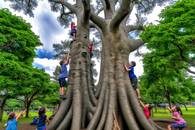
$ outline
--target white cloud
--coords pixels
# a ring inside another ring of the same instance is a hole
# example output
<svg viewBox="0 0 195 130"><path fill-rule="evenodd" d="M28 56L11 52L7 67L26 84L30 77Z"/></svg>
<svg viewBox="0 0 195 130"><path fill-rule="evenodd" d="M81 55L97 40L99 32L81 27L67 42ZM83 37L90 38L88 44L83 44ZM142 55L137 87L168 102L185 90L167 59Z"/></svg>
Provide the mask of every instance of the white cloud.
<svg viewBox="0 0 195 130"><path fill-rule="evenodd" d="M40 65L42 65L47 73L51 75L52 76L54 71L55 71L56 66L59 65L59 60L49 60L46 58L42 59L38 58L34 58L34 62L33 63L35 66Z"/></svg>

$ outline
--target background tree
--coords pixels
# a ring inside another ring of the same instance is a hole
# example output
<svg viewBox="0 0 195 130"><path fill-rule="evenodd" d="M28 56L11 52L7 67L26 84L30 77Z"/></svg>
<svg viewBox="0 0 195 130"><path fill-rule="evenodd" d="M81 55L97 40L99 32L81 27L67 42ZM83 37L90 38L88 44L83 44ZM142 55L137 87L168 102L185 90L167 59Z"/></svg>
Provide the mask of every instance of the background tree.
<svg viewBox="0 0 195 130"><path fill-rule="evenodd" d="M193 91L192 87L194 83L190 77L189 73L194 74L190 67L194 67L194 57L195 59L194 51L195 53L193 40L194 38L194 30L192 29L195 25L194 20L195 22L194 13L195 1L191 0L186 1L180 0L175 4L164 9L160 15L160 19L159 24L155 25L152 24L148 26L142 34L142 39L148 43L146 45L150 52L144 56L144 74L142 78L143 86L150 90L154 94L159 94L165 96L169 103L174 102L183 103L191 100Z"/></svg>
<svg viewBox="0 0 195 130"><path fill-rule="evenodd" d="M48 91L50 88L46 89L49 85L49 76L42 71L36 69L32 67L32 62L35 55L34 49L38 45L40 45L40 42L37 36L30 30L31 26L25 22L22 18L12 15L9 11L5 9L1 9L0 12L0 52L0 87L1 107L0 120L3 114L3 109L6 103L6 100L10 98L15 98L18 96L23 96L27 98L28 103L26 103L26 108L30 107L29 106L29 102L31 103L35 96L40 92ZM39 90L37 93L37 89Z"/></svg>
<svg viewBox="0 0 195 130"><path fill-rule="evenodd" d="M50 76L42 71L43 70L38 70L33 68L29 68L28 71L29 73L30 71L30 76L27 76L25 77L23 82L19 82L19 85L18 90L21 90L19 91L18 91L16 99L22 101L24 103L24 107L26 110L26 117L29 117L29 110L31 105L35 100L44 99L45 96L57 93L57 92L54 87L53 89L50 82Z"/></svg>

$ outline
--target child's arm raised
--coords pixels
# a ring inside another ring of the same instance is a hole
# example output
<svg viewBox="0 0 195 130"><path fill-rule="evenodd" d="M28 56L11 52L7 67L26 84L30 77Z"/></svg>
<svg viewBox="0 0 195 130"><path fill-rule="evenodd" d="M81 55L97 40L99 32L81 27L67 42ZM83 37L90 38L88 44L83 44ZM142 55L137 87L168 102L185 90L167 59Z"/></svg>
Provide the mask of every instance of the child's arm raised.
<svg viewBox="0 0 195 130"><path fill-rule="evenodd" d="M171 112L172 112L171 108L169 107L166 108Z"/></svg>
<svg viewBox="0 0 195 130"><path fill-rule="evenodd" d="M27 111L25 110L21 112L16 116L16 120L17 120Z"/></svg>
<svg viewBox="0 0 195 130"><path fill-rule="evenodd" d="M65 58L64 64L69 64L70 58L70 56L69 51L66 59Z"/></svg>
<svg viewBox="0 0 195 130"><path fill-rule="evenodd" d="M139 99L140 104L144 109L145 105L141 100L140 101Z"/></svg>

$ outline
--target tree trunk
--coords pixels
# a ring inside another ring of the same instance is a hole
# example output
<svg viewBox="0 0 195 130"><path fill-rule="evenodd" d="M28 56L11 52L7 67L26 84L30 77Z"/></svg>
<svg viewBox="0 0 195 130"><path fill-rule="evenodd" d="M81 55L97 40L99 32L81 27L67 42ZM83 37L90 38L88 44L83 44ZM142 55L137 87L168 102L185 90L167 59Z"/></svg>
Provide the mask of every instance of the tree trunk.
<svg viewBox="0 0 195 130"><path fill-rule="evenodd" d="M4 109L5 104L7 99L5 98L4 98L0 100L0 121L2 121Z"/></svg>
<svg viewBox="0 0 195 130"><path fill-rule="evenodd" d="M128 64L128 58L129 52L134 50L143 43L139 42L135 42L138 44L133 43L133 41L130 41L125 33L125 28L122 26L120 26L120 22L130 10L128 7L130 1L123 1L124 7L118 12L126 12L122 16L118 14L113 17L117 17L111 22L110 20L104 21L103 26L101 23L102 19L97 23L100 27L102 31L102 45L101 60L100 79L96 90L94 93L92 86L92 82L90 58L89 54L87 50L87 45L89 42L89 22L83 22L82 7L80 7L78 3L82 1L77 0L76 1L80 13L76 13L77 17L77 28L76 41L73 42L70 54L71 58L69 78L69 83L67 93L67 99L62 101L59 109L54 118L50 124L48 130L107 130L115 130L117 125L121 130L152 130L157 129L151 125L144 115L143 111L138 101L135 91L132 87L129 79L128 74L124 69L124 64ZM112 13L108 13L106 16L111 19ZM99 17L92 15L92 19L97 20Z"/></svg>
<svg viewBox="0 0 195 130"><path fill-rule="evenodd" d="M26 112L25 117L28 118L29 118L29 114L30 106L32 102L27 98L25 98L24 104Z"/></svg>
<svg viewBox="0 0 195 130"><path fill-rule="evenodd" d="M108 31L103 34L102 57L101 67L103 67L100 72L103 78L100 77L100 83L97 89L96 93L93 93L91 86L90 65L90 61L89 54L87 57L83 57L82 52L83 48L81 47L87 42L86 37L87 32L85 26L78 26L78 28L82 29L82 33L80 32L77 36L77 41L73 43L71 52L70 75L69 75L68 98L62 102L58 111L56 115L50 125L48 130L61 130L65 129L78 130L82 129L93 130L112 130L117 123L121 130L152 130L154 129L148 121L144 115L136 96L135 92L130 83L129 79L128 74L124 69L124 64L128 62L128 53L129 51L127 46L125 43L127 39L121 34L124 32L114 33L108 33ZM116 116L120 118L115 118L114 115L118 115Z"/></svg>
<svg viewBox="0 0 195 130"><path fill-rule="evenodd" d="M186 105L187 104L183 104L186 110L187 112L188 110L188 109Z"/></svg>

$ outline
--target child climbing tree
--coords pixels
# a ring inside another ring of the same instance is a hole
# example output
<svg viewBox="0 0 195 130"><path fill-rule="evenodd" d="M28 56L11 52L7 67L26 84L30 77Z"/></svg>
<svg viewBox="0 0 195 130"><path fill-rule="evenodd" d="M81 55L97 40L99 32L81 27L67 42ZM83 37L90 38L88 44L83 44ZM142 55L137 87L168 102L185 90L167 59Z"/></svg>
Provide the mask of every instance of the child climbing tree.
<svg viewBox="0 0 195 130"><path fill-rule="evenodd" d="M70 52L72 60L70 64L69 85L67 93L67 99L62 102L60 107L54 118L49 126L48 130L60 130L65 129L78 130L82 129L93 130L111 130L113 127L115 119L113 113L115 113L119 123L119 128L125 130L152 130L157 128L153 128L144 115L137 99L134 91L129 81L127 74L124 69L123 64L128 64L128 57L129 53L135 50L140 46L143 45L143 41L139 39L135 40L129 38L127 33L137 30L143 30L142 21L138 20L138 25L129 25L127 22L134 7L142 13L150 11L156 3L162 3L162 0L154 0L150 1L146 0L141 1L133 0L124 0L120 1L116 0L109 0L97 1L102 4L97 5L101 8L95 8L94 10L90 10L90 1L86 0L76 0L76 4L71 4L64 0L51 0L52 7L56 7L57 3L61 9L68 8L70 12L76 14L77 18L77 27L76 40L74 43ZM89 56L83 56L82 52L87 51L87 47L83 48L89 41L89 24L96 28L100 32L102 40L102 46L100 78L96 91L93 91L92 85L90 77L92 77L90 71L90 60ZM105 18L99 17L98 13L103 11ZM115 6L117 5L121 5L116 10Z"/></svg>

